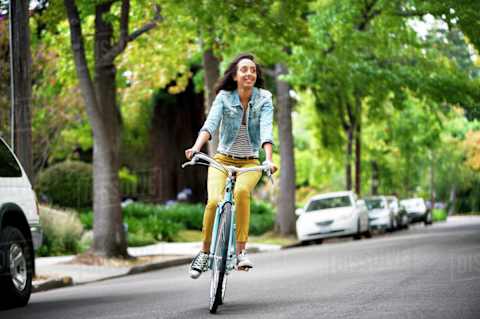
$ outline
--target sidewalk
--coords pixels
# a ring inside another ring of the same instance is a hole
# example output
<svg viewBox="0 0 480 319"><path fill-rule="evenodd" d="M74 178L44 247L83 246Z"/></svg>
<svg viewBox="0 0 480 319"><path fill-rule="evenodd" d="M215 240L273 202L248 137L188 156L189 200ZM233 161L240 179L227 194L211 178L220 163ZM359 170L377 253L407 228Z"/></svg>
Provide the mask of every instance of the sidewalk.
<svg viewBox="0 0 480 319"><path fill-rule="evenodd" d="M200 250L201 242L194 242L192 243L162 243L141 247L134 247L128 248L129 254L136 257L145 257L145 262L134 266L115 265L107 266L94 266L70 263L75 256L45 257L36 258L36 274L39 279L33 282L33 292L43 291L68 286L92 282L125 276L133 274L165 268L189 263L194 255ZM280 245L257 244L253 243L248 245L248 249L251 253L258 252L273 251L281 249Z"/></svg>

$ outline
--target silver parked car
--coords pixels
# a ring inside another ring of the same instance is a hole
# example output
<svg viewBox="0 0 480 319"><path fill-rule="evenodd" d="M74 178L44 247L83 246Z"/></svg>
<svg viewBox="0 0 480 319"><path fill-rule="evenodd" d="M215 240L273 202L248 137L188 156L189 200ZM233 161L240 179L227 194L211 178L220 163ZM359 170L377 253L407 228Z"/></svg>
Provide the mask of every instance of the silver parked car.
<svg viewBox="0 0 480 319"><path fill-rule="evenodd" d="M318 195L310 199L304 208L297 209L296 214L299 216L296 223L296 230L298 239L302 242L316 241L320 241L325 238L344 236L354 236L355 239L359 239L363 235L370 236L370 230L368 222L368 213L364 200L358 200L356 194L351 191L346 191L342 192L337 192Z"/></svg>
<svg viewBox="0 0 480 319"><path fill-rule="evenodd" d="M366 205L369 211L369 221L371 229L378 229L392 231L402 228L408 227L409 220L405 210L400 207L398 200L395 196L373 196L365 198Z"/></svg>
<svg viewBox="0 0 480 319"><path fill-rule="evenodd" d="M431 210L427 208L426 204L423 198L411 198L405 199L400 201L400 205L404 207L408 214L411 223L422 222L426 225L432 224L432 214Z"/></svg>
<svg viewBox="0 0 480 319"><path fill-rule="evenodd" d="M393 231L396 227L396 219L393 210L389 207L386 196L373 196L365 198L365 202L369 212L369 223L371 228L373 229L388 230Z"/></svg>

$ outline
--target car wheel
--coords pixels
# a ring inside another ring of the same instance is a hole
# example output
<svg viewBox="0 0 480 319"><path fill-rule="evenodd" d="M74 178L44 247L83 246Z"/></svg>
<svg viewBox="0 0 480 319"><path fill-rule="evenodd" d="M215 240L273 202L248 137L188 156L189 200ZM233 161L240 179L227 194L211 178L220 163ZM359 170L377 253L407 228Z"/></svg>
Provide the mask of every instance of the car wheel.
<svg viewBox="0 0 480 319"><path fill-rule="evenodd" d="M9 308L25 306L28 302L30 297L32 286L33 262L33 253L31 250L31 245L20 230L14 227L8 226L2 230L0 237L0 256L3 258L4 264L0 278L0 285L2 289L0 293L0 308Z"/></svg>
<svg viewBox="0 0 480 319"><path fill-rule="evenodd" d="M431 225L432 223L432 216L431 212L428 212L425 217L424 224L427 225Z"/></svg>
<svg viewBox="0 0 480 319"><path fill-rule="evenodd" d="M395 229L395 218L392 216L390 216L390 224L388 228L389 233L390 232L393 232Z"/></svg>
<svg viewBox="0 0 480 319"><path fill-rule="evenodd" d="M371 238L372 236L372 231L370 227L371 226L368 226L366 231L364 233L364 237L367 238Z"/></svg>
<svg viewBox="0 0 480 319"><path fill-rule="evenodd" d="M357 225L357 230L356 234L353 235L353 239L356 240L360 240L362 236L360 224L360 220L358 218Z"/></svg>
<svg viewBox="0 0 480 319"><path fill-rule="evenodd" d="M406 216L404 215L402 215L402 219L401 228L403 229L407 229L408 227L408 221Z"/></svg>

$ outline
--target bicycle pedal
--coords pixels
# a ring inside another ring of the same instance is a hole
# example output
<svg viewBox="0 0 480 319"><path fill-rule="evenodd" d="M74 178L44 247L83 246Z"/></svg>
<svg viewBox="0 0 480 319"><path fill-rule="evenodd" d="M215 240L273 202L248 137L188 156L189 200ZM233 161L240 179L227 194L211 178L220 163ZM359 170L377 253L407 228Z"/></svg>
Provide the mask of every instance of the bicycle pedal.
<svg viewBox="0 0 480 319"><path fill-rule="evenodd" d="M251 271L249 270L253 268L248 266L244 266L242 267L237 267L238 272L239 271L244 271L246 272Z"/></svg>

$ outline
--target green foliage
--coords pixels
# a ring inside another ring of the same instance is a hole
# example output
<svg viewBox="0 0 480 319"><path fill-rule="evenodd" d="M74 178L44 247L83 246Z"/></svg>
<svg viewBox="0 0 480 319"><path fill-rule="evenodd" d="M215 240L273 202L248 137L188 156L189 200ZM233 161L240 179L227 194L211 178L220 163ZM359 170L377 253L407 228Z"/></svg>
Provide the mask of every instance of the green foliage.
<svg viewBox="0 0 480 319"><path fill-rule="evenodd" d="M176 204L167 206L141 203L133 203L123 208L123 213L124 221L128 226L128 242L129 246L135 246L151 244L158 241L175 241L180 230L185 229L198 231L202 229L203 219L204 205L200 204ZM260 235L268 231L272 230L274 223L274 212L273 208L269 203L257 201L252 201L251 205L250 232L253 235ZM93 223L93 213L90 211L80 213L80 219L86 230L92 229Z"/></svg>
<svg viewBox="0 0 480 319"><path fill-rule="evenodd" d="M250 227L249 233L252 235L261 235L268 231L272 230L274 225L274 215L272 206L269 203L257 201L252 201L251 204Z"/></svg>
<svg viewBox="0 0 480 319"><path fill-rule="evenodd" d="M36 189L40 199L46 198L49 203L63 207L86 207L91 206L92 200L92 168L90 164L74 161L67 161L61 163L55 164L39 174L36 185Z"/></svg>
<svg viewBox="0 0 480 319"><path fill-rule="evenodd" d="M119 175L121 192L124 197L127 196L132 195L130 196L137 194L138 187L139 181L138 176L135 175L129 171L127 167L122 167L119 172Z"/></svg>
<svg viewBox="0 0 480 319"><path fill-rule="evenodd" d="M93 228L93 212L90 210L85 210L79 213L79 218L82 224L86 230L92 230Z"/></svg>
<svg viewBox="0 0 480 319"><path fill-rule="evenodd" d="M442 221L446 221L448 216L447 212L443 209L434 209L432 213L432 220L435 222Z"/></svg>
<svg viewBox="0 0 480 319"><path fill-rule="evenodd" d="M75 211L66 211L58 210L43 206L40 206L40 220L43 230L43 242L37 251L38 256L55 256L75 254L81 251L80 241L83 231L83 227Z"/></svg>
<svg viewBox="0 0 480 319"><path fill-rule="evenodd" d="M63 207L78 208L84 208L91 207L93 198L92 191L93 185L92 164L76 161L66 161L54 165L41 172L38 177L36 183L36 190L42 200L45 198L49 203ZM119 173L121 195L125 196L134 194L138 186L138 177L130 172L127 168L122 168Z"/></svg>

